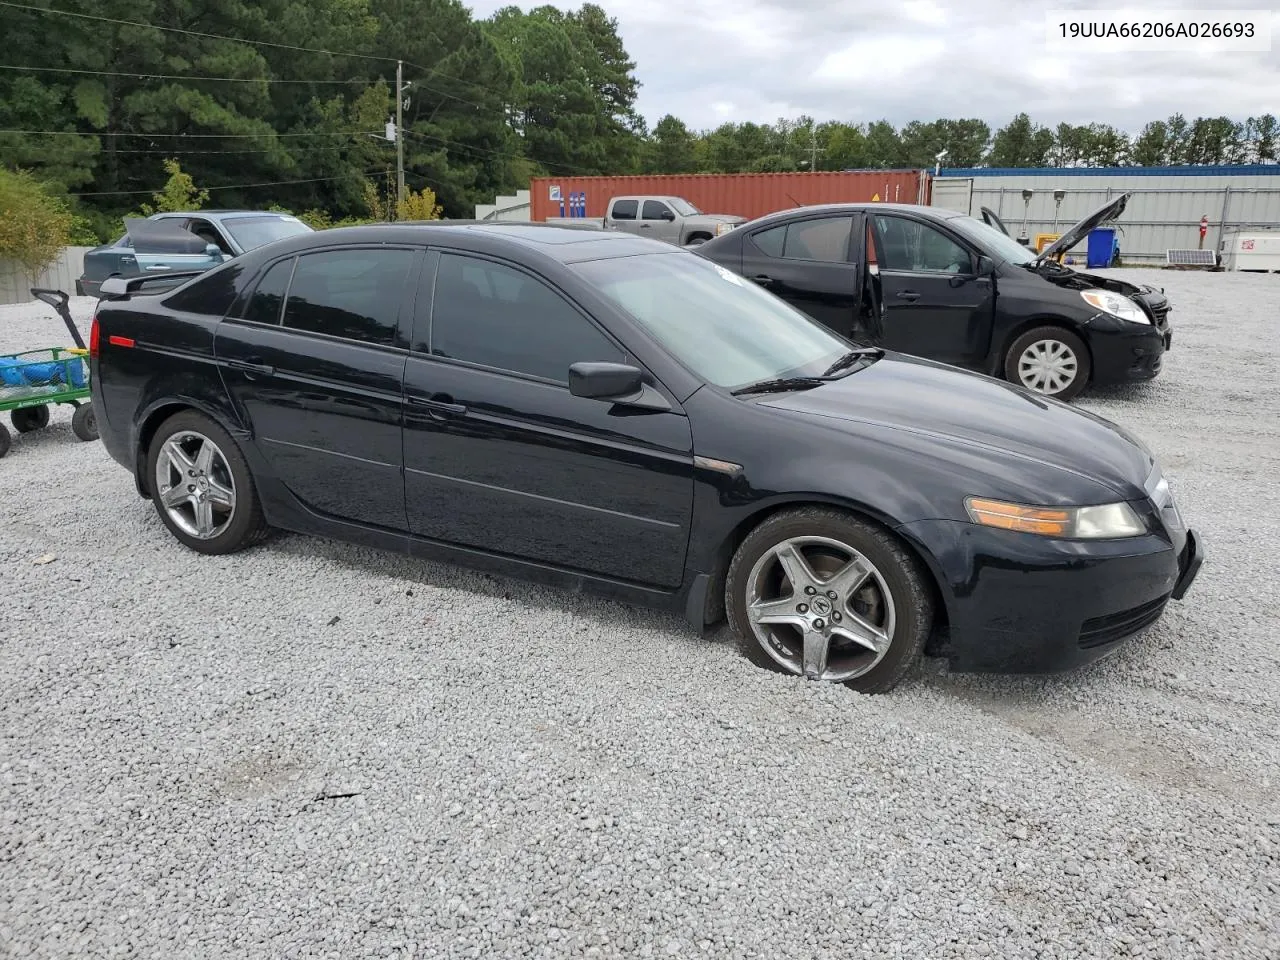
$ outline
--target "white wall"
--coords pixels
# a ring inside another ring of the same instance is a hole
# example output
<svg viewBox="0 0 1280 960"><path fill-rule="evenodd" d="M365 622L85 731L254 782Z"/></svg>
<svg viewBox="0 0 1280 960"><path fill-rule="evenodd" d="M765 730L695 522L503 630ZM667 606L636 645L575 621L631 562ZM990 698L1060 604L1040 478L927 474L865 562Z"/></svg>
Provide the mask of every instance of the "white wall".
<svg viewBox="0 0 1280 960"><path fill-rule="evenodd" d="M33 287L63 290L70 296L76 296L75 283L82 273L84 255L93 247L66 247L55 262L35 277L31 277L23 266L13 261L0 260L0 305L6 305L33 301L29 291Z"/></svg>

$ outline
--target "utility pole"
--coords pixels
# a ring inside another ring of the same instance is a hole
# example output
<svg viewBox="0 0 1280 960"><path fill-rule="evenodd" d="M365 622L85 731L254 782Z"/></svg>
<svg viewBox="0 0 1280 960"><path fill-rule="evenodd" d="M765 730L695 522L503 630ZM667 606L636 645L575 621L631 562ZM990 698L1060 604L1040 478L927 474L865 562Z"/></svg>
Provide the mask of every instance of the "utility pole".
<svg viewBox="0 0 1280 960"><path fill-rule="evenodd" d="M396 85L396 133L397 159L397 204L402 203L405 198L403 115L403 102L404 98L403 85L403 62L398 60L397 64Z"/></svg>
<svg viewBox="0 0 1280 960"><path fill-rule="evenodd" d="M810 132L810 151L811 155L809 168L811 172L816 172L816 165L818 148L817 146L816 127L811 125Z"/></svg>

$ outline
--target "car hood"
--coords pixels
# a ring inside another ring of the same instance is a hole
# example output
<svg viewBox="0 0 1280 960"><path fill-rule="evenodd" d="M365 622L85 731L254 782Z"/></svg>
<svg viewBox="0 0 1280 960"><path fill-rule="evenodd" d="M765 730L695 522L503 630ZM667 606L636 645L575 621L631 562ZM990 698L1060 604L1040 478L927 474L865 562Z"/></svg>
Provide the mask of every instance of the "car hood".
<svg viewBox="0 0 1280 960"><path fill-rule="evenodd" d="M693 220L699 220L714 223L730 223L739 224L747 222L747 218L735 215L705 214L699 214L686 219Z"/></svg>
<svg viewBox="0 0 1280 960"><path fill-rule="evenodd" d="M1041 261L1054 258L1072 248L1082 240L1094 229L1117 218L1123 213L1132 193L1127 192L1106 203L1062 232L1057 240L1045 247L1038 256Z"/></svg>
<svg viewBox="0 0 1280 960"><path fill-rule="evenodd" d="M1075 407L1037 395L1009 383L918 358L888 352L878 363L817 388L784 394L763 394L761 405L810 417L913 434L933 443L979 449L993 472L1000 473L1011 459L1041 465L1076 478L1074 483L1064 476L1064 489L1034 491L1050 503L1075 501L1082 487L1092 490L1097 502L1144 497L1143 485L1156 461L1143 443L1113 423Z"/></svg>

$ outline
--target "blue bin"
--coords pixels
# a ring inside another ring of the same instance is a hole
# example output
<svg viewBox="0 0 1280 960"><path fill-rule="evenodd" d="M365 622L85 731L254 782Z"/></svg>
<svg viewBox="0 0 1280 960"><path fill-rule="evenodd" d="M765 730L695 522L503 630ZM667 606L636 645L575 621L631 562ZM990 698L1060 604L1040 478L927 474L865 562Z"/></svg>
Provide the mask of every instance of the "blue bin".
<svg viewBox="0 0 1280 960"><path fill-rule="evenodd" d="M1116 229L1112 228L1097 228L1090 232L1087 243L1087 268L1105 268L1110 266L1115 256L1117 245Z"/></svg>

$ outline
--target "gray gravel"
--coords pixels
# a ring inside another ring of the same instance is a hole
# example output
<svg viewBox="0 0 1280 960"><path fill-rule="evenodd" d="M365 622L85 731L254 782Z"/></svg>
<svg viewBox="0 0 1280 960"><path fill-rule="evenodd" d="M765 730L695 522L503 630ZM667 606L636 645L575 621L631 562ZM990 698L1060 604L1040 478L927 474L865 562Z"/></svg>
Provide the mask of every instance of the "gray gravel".
<svg viewBox="0 0 1280 960"><path fill-rule="evenodd" d="M236 558L201 558L176 544L99 444L78 443L62 410L49 430L20 438L0 465L0 655L0 957L664 957L857 958L1280 957L1280 655L1277 650L1280 434L1276 309L1280 277L1125 271L1168 287L1175 304L1175 349L1155 384L1091 395L1083 404L1136 430L1164 460L1185 512L1211 551L1197 587L1143 639L1090 670L1048 679L953 676L934 664L890 696L872 698L757 671L720 639L697 641L677 619L330 542L287 536ZM0 309L0 352L62 341L51 310L38 305Z"/></svg>

